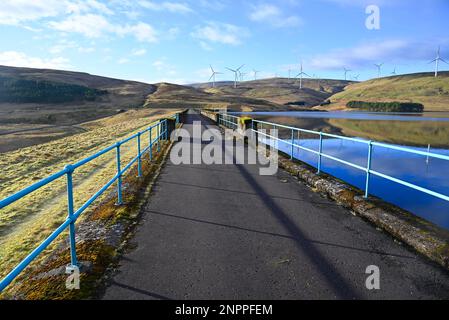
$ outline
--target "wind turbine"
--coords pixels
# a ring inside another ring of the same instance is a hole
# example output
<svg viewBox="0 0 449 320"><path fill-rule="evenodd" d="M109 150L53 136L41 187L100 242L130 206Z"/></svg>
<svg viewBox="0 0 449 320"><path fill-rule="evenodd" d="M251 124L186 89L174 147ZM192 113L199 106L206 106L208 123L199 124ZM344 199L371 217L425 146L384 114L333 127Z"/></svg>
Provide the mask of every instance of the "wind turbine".
<svg viewBox="0 0 449 320"><path fill-rule="evenodd" d="M288 78L290 81L291 77L291 71L292 71L290 67L288 70Z"/></svg>
<svg viewBox="0 0 449 320"><path fill-rule="evenodd" d="M432 63L435 62L435 77L438 77L439 66L439 62L441 61L447 64L448 64L445 60L441 58L440 53L440 47L438 47L436 59L435 59L428 63Z"/></svg>
<svg viewBox="0 0 449 320"><path fill-rule="evenodd" d="M347 76L348 72L352 71L351 70L346 68L345 66L343 69L344 71L345 82L347 80Z"/></svg>
<svg viewBox="0 0 449 320"><path fill-rule="evenodd" d="M396 69L398 68L394 67L394 69L392 73L390 74L394 75L397 75Z"/></svg>
<svg viewBox="0 0 449 320"><path fill-rule="evenodd" d="M253 69L254 79L255 80L257 80L257 75L260 71Z"/></svg>
<svg viewBox="0 0 449 320"><path fill-rule="evenodd" d="M237 88L237 84L239 79L240 70L245 66L244 65L240 66L240 67L236 69L232 69L227 67L226 69L227 69L234 73L235 77L234 84L234 88Z"/></svg>
<svg viewBox="0 0 449 320"><path fill-rule="evenodd" d="M358 81L360 74L355 75L354 78L353 76L354 80Z"/></svg>
<svg viewBox="0 0 449 320"><path fill-rule="evenodd" d="M240 82L243 82L244 81L244 77L248 74L240 72L239 71L240 78Z"/></svg>
<svg viewBox="0 0 449 320"><path fill-rule="evenodd" d="M210 68L212 72L211 78L210 76L209 81L209 83L212 79L213 81L212 87L215 87L216 77L217 74L223 74L220 72L216 72L210 64Z"/></svg>
<svg viewBox="0 0 449 320"><path fill-rule="evenodd" d="M385 63L382 63L378 64L373 64L376 66L378 70L378 78L382 77L381 76L381 69L384 64Z"/></svg>
<svg viewBox="0 0 449 320"><path fill-rule="evenodd" d="M295 78L301 77L300 78L300 89L302 89L302 83L303 77L304 75L308 77L310 77L307 73L303 72L303 63L301 60L300 67L300 72Z"/></svg>

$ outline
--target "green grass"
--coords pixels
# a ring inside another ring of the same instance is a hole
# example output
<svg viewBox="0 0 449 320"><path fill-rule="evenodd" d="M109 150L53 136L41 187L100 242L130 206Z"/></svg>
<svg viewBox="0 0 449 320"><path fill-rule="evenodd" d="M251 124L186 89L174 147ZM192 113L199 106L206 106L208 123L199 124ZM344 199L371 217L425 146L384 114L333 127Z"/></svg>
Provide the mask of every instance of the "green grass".
<svg viewBox="0 0 449 320"><path fill-rule="evenodd" d="M163 112L148 110L132 111L112 117L87 123L82 126L90 131L36 146L24 148L11 152L0 154L0 166L2 170L0 178L0 199L4 198L54 173L63 169L66 164L74 163L110 145L119 140L147 127L159 118L164 116ZM0 217L0 277L5 275L34 248L65 220L67 211L65 179L61 178L29 195L15 203L1 210ZM74 174L75 202L77 208L92 196L103 185L113 177L116 170L115 153L111 152L76 170ZM122 146L122 163L128 163L137 154L137 147L134 140ZM148 145L149 138L146 134L142 139L142 146ZM166 115L176 112L171 109Z"/></svg>
<svg viewBox="0 0 449 320"><path fill-rule="evenodd" d="M389 102L393 101L422 103L427 111L449 111L449 72L441 72L438 78L435 78L433 73L426 73L397 76L371 80L359 83L348 85L344 91L336 94L331 97L332 104L331 107L336 107L345 108L345 104L349 101L354 100L359 100L373 102Z"/></svg>

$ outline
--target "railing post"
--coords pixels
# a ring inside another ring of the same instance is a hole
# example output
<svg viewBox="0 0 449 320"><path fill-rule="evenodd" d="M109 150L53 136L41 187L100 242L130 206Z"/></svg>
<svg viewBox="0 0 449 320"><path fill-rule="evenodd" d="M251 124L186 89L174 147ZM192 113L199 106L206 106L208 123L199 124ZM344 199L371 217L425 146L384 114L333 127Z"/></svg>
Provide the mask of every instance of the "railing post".
<svg viewBox="0 0 449 320"><path fill-rule="evenodd" d="M162 129L161 128L161 122L159 122L157 128L158 133L157 138L157 149L159 153L161 149L160 146L160 141Z"/></svg>
<svg viewBox="0 0 449 320"><path fill-rule="evenodd" d="M291 135L291 155L290 159L293 160L294 156L294 131L292 128Z"/></svg>
<svg viewBox="0 0 449 320"><path fill-rule="evenodd" d="M168 139L168 121L169 120L165 119L164 124L164 133L165 131L164 136L165 137L164 140L167 141Z"/></svg>
<svg viewBox="0 0 449 320"><path fill-rule="evenodd" d="M116 144L116 149L117 169L117 176L118 174L117 183L117 205L121 205L123 204L122 197L122 181L121 166L120 151L120 147L121 145L118 141Z"/></svg>
<svg viewBox="0 0 449 320"><path fill-rule="evenodd" d="M149 151L150 161L153 161L153 146L152 131L152 127L150 127L149 132L149 145L150 149Z"/></svg>
<svg viewBox="0 0 449 320"><path fill-rule="evenodd" d="M319 174L321 173L322 159L323 140L323 135L321 131L320 133L319 148L319 152L318 169L317 174Z"/></svg>
<svg viewBox="0 0 449 320"><path fill-rule="evenodd" d="M141 153L141 132L138 132L137 138L138 150L138 176L139 178L142 177L142 170Z"/></svg>
<svg viewBox="0 0 449 320"><path fill-rule="evenodd" d="M67 165L65 168L67 172L67 192L68 214L68 218L71 220L69 228L70 251L71 257L71 266L78 266L77 256L76 251L75 226L75 221L73 216L74 214L73 186L73 181L72 176L74 169L71 165Z"/></svg>
<svg viewBox="0 0 449 320"><path fill-rule="evenodd" d="M367 167L366 177L365 196L363 197L368 198L369 196L369 186L371 173L372 155L372 147L373 149L372 141L370 141L369 144L368 154Z"/></svg>

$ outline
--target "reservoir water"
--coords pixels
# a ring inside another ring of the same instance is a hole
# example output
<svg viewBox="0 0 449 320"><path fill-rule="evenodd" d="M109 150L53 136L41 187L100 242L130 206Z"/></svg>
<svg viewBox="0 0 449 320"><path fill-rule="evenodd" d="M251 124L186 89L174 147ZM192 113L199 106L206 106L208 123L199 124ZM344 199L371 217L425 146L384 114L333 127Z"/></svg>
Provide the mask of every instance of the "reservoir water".
<svg viewBox="0 0 449 320"><path fill-rule="evenodd" d="M445 195L449 197L449 161L432 158L428 159L424 156L377 146L373 146L372 169L379 172ZM402 208L440 226L449 230L449 202L385 179L372 175L370 182L370 194ZM432 113L420 115L404 114L393 114L358 112L258 112L250 114L256 118L270 116L270 121L277 122L275 117L279 117L280 121L288 117L306 118L343 119L373 120L384 121L387 126L389 121L426 121L449 122L449 113ZM323 146L323 152L327 154L366 168L367 162L368 148L366 144L338 139L324 139ZM366 173L362 171L329 159L322 158L322 170L362 190L365 189ZM318 160L318 155L298 148L294 148L294 157L317 168ZM295 139L295 144L317 151L319 150L319 140L310 137ZM291 152L290 140L282 134L283 142L278 143L278 148L287 154ZM430 152L449 156L449 148L432 148ZM425 147L406 146L415 150L428 151Z"/></svg>

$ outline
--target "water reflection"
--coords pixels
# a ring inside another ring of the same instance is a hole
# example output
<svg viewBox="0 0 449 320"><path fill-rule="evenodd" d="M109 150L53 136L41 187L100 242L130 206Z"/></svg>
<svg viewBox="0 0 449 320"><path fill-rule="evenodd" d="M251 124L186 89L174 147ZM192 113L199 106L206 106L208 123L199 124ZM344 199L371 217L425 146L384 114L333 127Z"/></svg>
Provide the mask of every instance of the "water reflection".
<svg viewBox="0 0 449 320"><path fill-rule="evenodd" d="M233 114L246 114L260 116L270 116L302 118L321 119L341 119L364 120L389 121L419 121L442 122L449 122L449 113L445 112L415 113L392 113L370 112L353 112L335 111L331 112L305 111L306 112L298 111L288 111L284 112L251 112L247 113L243 112L238 112Z"/></svg>
<svg viewBox="0 0 449 320"><path fill-rule="evenodd" d="M372 169L445 195L449 195L449 161L431 158L428 162L425 156L375 146L373 148ZM437 198L379 177L372 176L370 184L370 194L376 196L416 214L421 217L449 230L449 202ZM365 144L337 139L325 139L323 143L323 152L334 157L365 167L367 164L368 146ZM351 167L323 157L322 164L322 170L363 190L365 186L366 173ZM294 157L317 168L318 155L294 147ZM316 139L295 140L295 144L318 151L320 142ZM278 147L281 151L290 154L291 147L288 139L278 143ZM439 148L435 153L449 155L449 150ZM428 151L422 148L408 147L415 150Z"/></svg>

